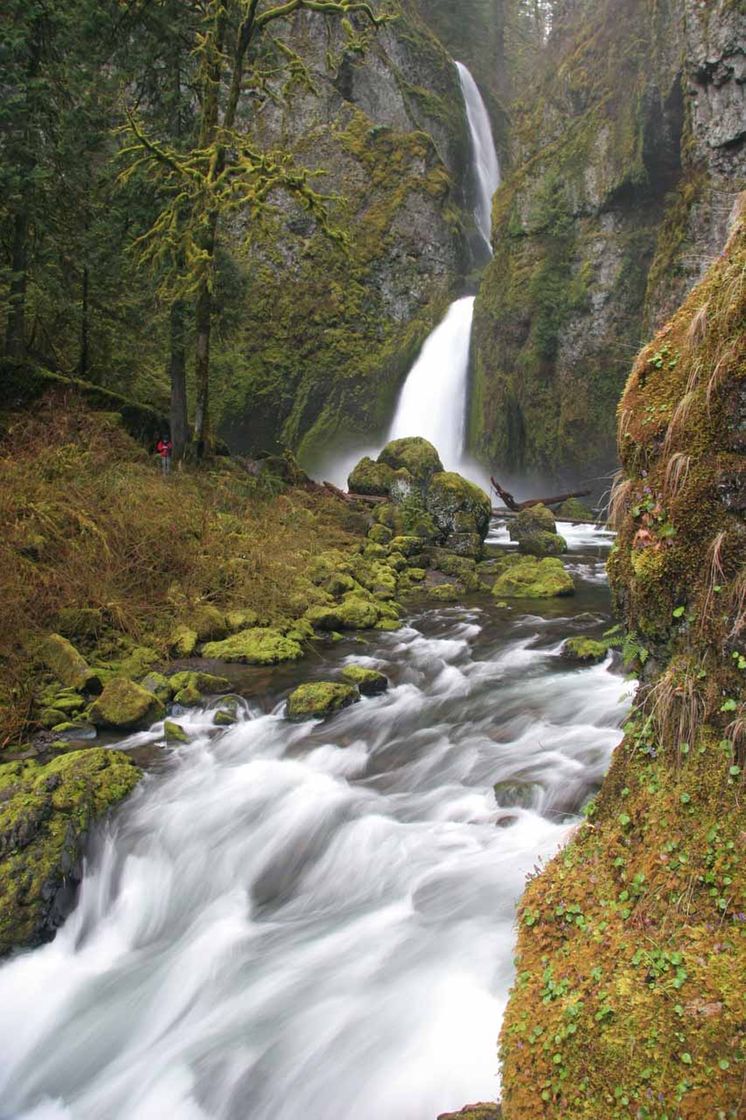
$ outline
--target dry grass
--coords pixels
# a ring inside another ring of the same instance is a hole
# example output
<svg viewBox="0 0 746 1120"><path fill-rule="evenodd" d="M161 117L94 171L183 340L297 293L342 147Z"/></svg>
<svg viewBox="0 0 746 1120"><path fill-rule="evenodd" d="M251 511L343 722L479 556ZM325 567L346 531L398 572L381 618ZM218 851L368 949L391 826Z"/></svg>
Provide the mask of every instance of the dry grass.
<svg viewBox="0 0 746 1120"><path fill-rule="evenodd" d="M631 480L624 478L623 471L615 473L611 488L607 518L609 526L614 530L619 530L628 513L634 488Z"/></svg>
<svg viewBox="0 0 746 1120"><path fill-rule="evenodd" d="M61 607L100 608L110 629L161 650L178 612L190 603L213 601L226 608L250 606L270 620L286 612L288 600L302 583L308 557L313 551L350 542L343 525L344 507L332 500L297 489L273 496L237 464L227 461L207 471L177 473L164 480L156 462L119 427L116 418L87 411L78 401L56 398L44 401L33 416L23 416L11 424L0 447L0 515L4 529L0 543L0 704L7 710L0 742L16 735L29 706L29 648L35 636L51 628Z"/></svg>
<svg viewBox="0 0 746 1120"><path fill-rule="evenodd" d="M673 500L678 496L688 477L691 466L691 456L682 452L676 452L669 458L665 468L663 493L666 499Z"/></svg>

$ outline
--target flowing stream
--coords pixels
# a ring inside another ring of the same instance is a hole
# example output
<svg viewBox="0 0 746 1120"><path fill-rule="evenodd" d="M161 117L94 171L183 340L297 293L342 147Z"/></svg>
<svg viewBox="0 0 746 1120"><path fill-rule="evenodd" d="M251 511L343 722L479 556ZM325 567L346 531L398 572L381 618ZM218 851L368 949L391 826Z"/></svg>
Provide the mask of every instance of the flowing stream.
<svg viewBox="0 0 746 1120"><path fill-rule="evenodd" d="M564 526L578 583L577 597L505 609L486 594L454 608L414 601L404 629L322 646L313 661L272 670L228 668L248 700L241 723L230 729L217 728L210 707L180 715L192 738L187 746L164 748L161 724L120 744L152 758L140 788L94 835L78 906L51 944L13 958L0 969L0 1115L5 1120L309 1120L434 1120L441 1111L497 1096L496 1037L512 974L515 906L527 873L565 839L583 802L605 773L628 703L623 682L610 663L572 670L559 657L560 642L570 634L597 634L608 624L609 603L602 570L609 534ZM382 669L392 688L322 723L291 724L283 717L283 697L299 679L326 678L348 659ZM493 541L505 541L505 531L495 525Z"/></svg>

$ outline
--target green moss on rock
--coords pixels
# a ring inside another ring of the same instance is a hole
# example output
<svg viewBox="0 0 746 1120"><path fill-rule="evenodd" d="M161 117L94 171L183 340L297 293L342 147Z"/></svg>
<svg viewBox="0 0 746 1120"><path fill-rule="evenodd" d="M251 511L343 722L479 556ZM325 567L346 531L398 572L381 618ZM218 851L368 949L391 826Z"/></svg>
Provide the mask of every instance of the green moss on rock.
<svg viewBox="0 0 746 1120"><path fill-rule="evenodd" d="M333 682L312 682L301 685L292 692L288 699L287 708L289 719L300 720L326 717L358 701L360 697L358 689L350 685Z"/></svg>
<svg viewBox="0 0 746 1120"><path fill-rule="evenodd" d="M427 483L434 474L444 471L437 449L428 441L420 437L412 437L392 441L385 446L379 456L378 463L389 467L394 471L406 470L417 483Z"/></svg>
<svg viewBox="0 0 746 1120"><path fill-rule="evenodd" d="M195 630L184 624L180 624L174 629L169 642L169 647L176 657L185 658L191 657L195 652L198 642L198 636Z"/></svg>
<svg viewBox="0 0 746 1120"><path fill-rule="evenodd" d="M510 565L497 579L491 593L498 599L521 598L547 598L573 595L575 591L573 579L558 559L552 558L539 559L519 558L519 562Z"/></svg>
<svg viewBox="0 0 746 1120"><path fill-rule="evenodd" d="M586 664L592 664L604 661L608 653L608 644L603 641L579 637L575 637L567 640L563 645L561 653L563 659L573 663Z"/></svg>
<svg viewBox="0 0 746 1120"><path fill-rule="evenodd" d="M64 685L84 691L100 691L100 679L73 645L60 634L50 634L41 643L38 650L38 657Z"/></svg>
<svg viewBox="0 0 746 1120"><path fill-rule="evenodd" d="M278 630L259 628L250 628L221 641L206 644L203 648L203 653L206 658L247 664L264 665L296 660L303 656L303 649L297 641L283 635Z"/></svg>
<svg viewBox="0 0 746 1120"><path fill-rule="evenodd" d="M189 737L183 726L176 722L169 720L164 720L164 735L167 743L189 743Z"/></svg>
<svg viewBox="0 0 746 1120"><path fill-rule="evenodd" d="M127 678L115 678L106 684L102 692L90 709L90 717L95 726L127 730L147 729L151 725L164 717L165 713L164 705L157 696Z"/></svg>
<svg viewBox="0 0 746 1120"><path fill-rule="evenodd" d="M392 484L396 475L394 469L384 462L376 462L368 457L364 457L355 467L348 478L348 488L351 493L373 496L388 496Z"/></svg>
<svg viewBox="0 0 746 1120"><path fill-rule="evenodd" d="M36 945L51 938L67 912L72 887L79 881L85 837L92 823L131 791L139 780L140 772L124 753L98 748L66 754L43 766L35 762L0 765L0 952L0 956L17 947Z"/></svg>
<svg viewBox="0 0 746 1120"><path fill-rule="evenodd" d="M491 503L489 497L476 485L454 472L439 472L430 479L425 496L425 506L436 527L438 543L463 555L479 556L482 544L488 533L491 516Z"/></svg>
<svg viewBox="0 0 746 1120"><path fill-rule="evenodd" d="M184 688L193 687L206 694L215 695L231 692L232 684L227 678L200 671L181 671L174 674L169 678L168 682L172 689L176 692Z"/></svg>
<svg viewBox="0 0 746 1120"><path fill-rule="evenodd" d="M341 676L346 683L356 687L363 696L375 696L387 691L389 684L388 680L384 674L377 671L363 666L352 664L344 667L341 672Z"/></svg>

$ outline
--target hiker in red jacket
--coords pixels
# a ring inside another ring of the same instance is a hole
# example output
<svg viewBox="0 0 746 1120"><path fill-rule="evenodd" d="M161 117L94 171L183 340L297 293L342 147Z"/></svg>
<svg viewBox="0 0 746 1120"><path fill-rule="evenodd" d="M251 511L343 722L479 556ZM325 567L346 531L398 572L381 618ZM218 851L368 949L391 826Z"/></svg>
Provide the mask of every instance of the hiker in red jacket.
<svg viewBox="0 0 746 1120"><path fill-rule="evenodd" d="M170 473L172 460L173 446L171 439L168 435L164 435L158 442L156 446L156 452L161 458L162 472L164 476Z"/></svg>

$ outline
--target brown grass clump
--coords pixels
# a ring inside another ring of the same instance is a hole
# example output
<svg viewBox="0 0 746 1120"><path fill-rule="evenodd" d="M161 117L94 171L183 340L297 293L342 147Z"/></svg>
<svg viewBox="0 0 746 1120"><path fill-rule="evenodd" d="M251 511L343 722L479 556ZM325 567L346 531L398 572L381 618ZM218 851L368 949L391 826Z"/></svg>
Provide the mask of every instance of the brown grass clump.
<svg viewBox="0 0 746 1120"><path fill-rule="evenodd" d="M272 494L236 462L225 460L203 470L176 472L164 481L157 463L119 427L117 416L89 412L77 399L55 396L44 401L34 414L8 418L0 447L0 519L4 527L0 543L0 703L2 707L0 745L16 738L29 709L30 651L35 637L51 629L61 607L99 608L110 632L165 652L167 635L185 605L211 601L224 608L251 607L269 621L282 615L302 580L307 560L314 551L350 543L339 502L299 489Z"/></svg>

